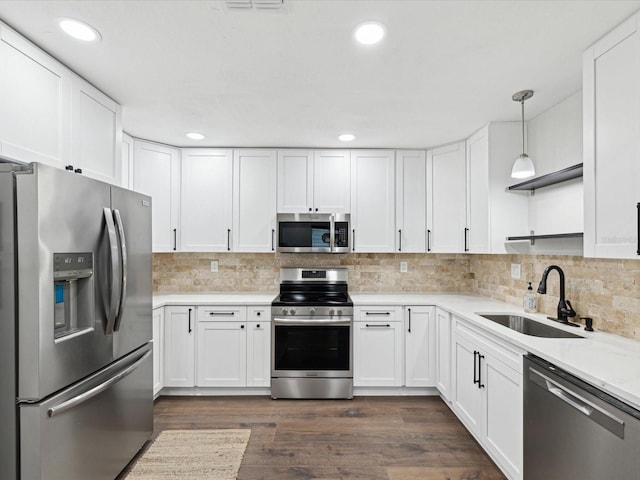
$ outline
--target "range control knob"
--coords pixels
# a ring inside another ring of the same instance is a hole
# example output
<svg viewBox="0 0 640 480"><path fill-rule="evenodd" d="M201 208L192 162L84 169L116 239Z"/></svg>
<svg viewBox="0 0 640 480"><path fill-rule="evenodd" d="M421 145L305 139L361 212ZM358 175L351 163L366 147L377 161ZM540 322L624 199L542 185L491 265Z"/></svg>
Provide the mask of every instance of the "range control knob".
<svg viewBox="0 0 640 480"><path fill-rule="evenodd" d="M335 311L332 307L329 311L329 315L331 316L335 315Z"/></svg>
<svg viewBox="0 0 640 480"><path fill-rule="evenodd" d="M316 313L316 309L312 307L311 309L310 307L309 313L312 315Z"/></svg>
<svg viewBox="0 0 640 480"><path fill-rule="evenodd" d="M285 308L282 309L282 314L285 315L288 313L288 310Z"/></svg>
<svg viewBox="0 0 640 480"><path fill-rule="evenodd" d="M291 315L295 315L296 311L295 309L291 309L290 312Z"/></svg>
<svg viewBox="0 0 640 480"><path fill-rule="evenodd" d="M338 309L340 310L337 310L337 314L340 315L342 315L342 310Z"/></svg>

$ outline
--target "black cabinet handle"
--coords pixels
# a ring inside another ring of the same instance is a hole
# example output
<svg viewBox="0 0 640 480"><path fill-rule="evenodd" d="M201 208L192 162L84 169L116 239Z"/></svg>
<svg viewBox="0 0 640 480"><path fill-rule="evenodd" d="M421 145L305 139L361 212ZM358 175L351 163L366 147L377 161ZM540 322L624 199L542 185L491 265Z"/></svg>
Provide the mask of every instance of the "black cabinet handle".
<svg viewBox="0 0 640 480"><path fill-rule="evenodd" d="M243 323L240 328L243 329L245 328L245 326Z"/></svg>
<svg viewBox="0 0 640 480"><path fill-rule="evenodd" d="M468 242L468 236L469 228L465 227L464 230L464 251L467 252L469 251Z"/></svg>
<svg viewBox="0 0 640 480"><path fill-rule="evenodd" d="M485 358L485 356L480 354L480 352L478 352L478 387L481 388L485 388L485 386L482 382L481 375L482 367L481 360Z"/></svg>
<svg viewBox="0 0 640 480"><path fill-rule="evenodd" d="M66 171L73 171L74 169L73 165L66 165L65 168Z"/></svg>
<svg viewBox="0 0 640 480"><path fill-rule="evenodd" d="M261 316L261 312L257 312L256 314L257 316Z"/></svg>
<svg viewBox="0 0 640 480"><path fill-rule="evenodd" d="M352 232L352 251L355 251L355 229L353 229Z"/></svg>
<svg viewBox="0 0 640 480"><path fill-rule="evenodd" d="M408 331L410 334L411 330L411 308L408 308Z"/></svg>
<svg viewBox="0 0 640 480"><path fill-rule="evenodd" d="M431 230L429 229L427 229L427 252L430 252L431 250Z"/></svg>
<svg viewBox="0 0 640 480"><path fill-rule="evenodd" d="M474 350L473 355L474 353L474 358L473 377L473 383L475 384L479 383L478 377L477 374L477 357L479 353L479 352Z"/></svg>
<svg viewBox="0 0 640 480"><path fill-rule="evenodd" d="M227 251L230 251L230 241L231 229L227 229Z"/></svg>
<svg viewBox="0 0 640 480"><path fill-rule="evenodd" d="M367 328L376 327L389 328L390 326L390 324L365 324Z"/></svg>
<svg viewBox="0 0 640 480"><path fill-rule="evenodd" d="M174 239L174 243L173 250L176 251L177 249L177 230L175 227L173 230Z"/></svg>
<svg viewBox="0 0 640 480"><path fill-rule="evenodd" d="M234 316L235 312L231 311L226 312L222 311L212 311L208 313L211 316Z"/></svg>
<svg viewBox="0 0 640 480"><path fill-rule="evenodd" d="M637 203L637 255L640 255L640 203Z"/></svg>
<svg viewBox="0 0 640 480"><path fill-rule="evenodd" d="M275 251L275 229L272 229L271 241L272 251Z"/></svg>
<svg viewBox="0 0 640 480"><path fill-rule="evenodd" d="M398 251L402 251L402 230L400 229L398 230L399 238L399 246Z"/></svg>
<svg viewBox="0 0 640 480"><path fill-rule="evenodd" d="M365 312L365 315L370 316L368 315L375 316L389 316L390 314L390 312Z"/></svg>
<svg viewBox="0 0 640 480"><path fill-rule="evenodd" d="M190 333L192 332L191 319L191 314L192 310L190 307L188 310L188 333Z"/></svg>
<svg viewBox="0 0 640 480"><path fill-rule="evenodd" d="M81 168L77 168L73 171L78 174L82 174L82 170Z"/></svg>
<svg viewBox="0 0 640 480"><path fill-rule="evenodd" d="M259 330L260 328L260 324L257 324L256 326Z"/></svg>
<svg viewBox="0 0 640 480"><path fill-rule="evenodd" d="M315 210L317 213L319 209L316 207Z"/></svg>
<svg viewBox="0 0 640 480"><path fill-rule="evenodd" d="M310 206L308 210L310 212L312 212L312 208Z"/></svg>

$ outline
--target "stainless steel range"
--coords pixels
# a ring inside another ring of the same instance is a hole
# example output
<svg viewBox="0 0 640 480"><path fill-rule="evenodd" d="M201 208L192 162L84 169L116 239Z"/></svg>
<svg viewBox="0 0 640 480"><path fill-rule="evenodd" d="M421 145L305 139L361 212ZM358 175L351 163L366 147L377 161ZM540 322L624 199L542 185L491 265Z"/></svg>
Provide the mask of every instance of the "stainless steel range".
<svg viewBox="0 0 640 480"><path fill-rule="evenodd" d="M314 269L298 268L282 268L280 274L280 293L272 303L271 398L316 398L337 399L352 398L353 394L353 304L348 294L347 268Z"/></svg>

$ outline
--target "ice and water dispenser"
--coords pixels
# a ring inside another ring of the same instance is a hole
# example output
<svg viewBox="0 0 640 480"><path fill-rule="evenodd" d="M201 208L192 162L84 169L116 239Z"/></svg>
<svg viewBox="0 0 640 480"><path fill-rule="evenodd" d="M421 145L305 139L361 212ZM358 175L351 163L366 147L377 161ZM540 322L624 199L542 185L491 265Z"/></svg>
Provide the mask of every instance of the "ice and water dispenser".
<svg viewBox="0 0 640 480"><path fill-rule="evenodd" d="M54 337L58 339L93 327L94 312L93 283L93 253L54 253L54 266L53 270L54 282Z"/></svg>

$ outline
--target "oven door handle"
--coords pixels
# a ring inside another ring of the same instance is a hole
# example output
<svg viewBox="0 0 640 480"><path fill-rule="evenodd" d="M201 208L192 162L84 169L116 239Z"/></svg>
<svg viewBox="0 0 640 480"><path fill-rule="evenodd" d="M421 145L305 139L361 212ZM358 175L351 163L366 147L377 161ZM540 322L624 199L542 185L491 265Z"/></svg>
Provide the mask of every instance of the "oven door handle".
<svg viewBox="0 0 640 480"><path fill-rule="evenodd" d="M318 325L327 326L327 325L334 326L332 325L341 326L350 326L352 322L349 320L321 319L301 319L279 318L272 318L273 323L283 325L298 325L303 326Z"/></svg>

